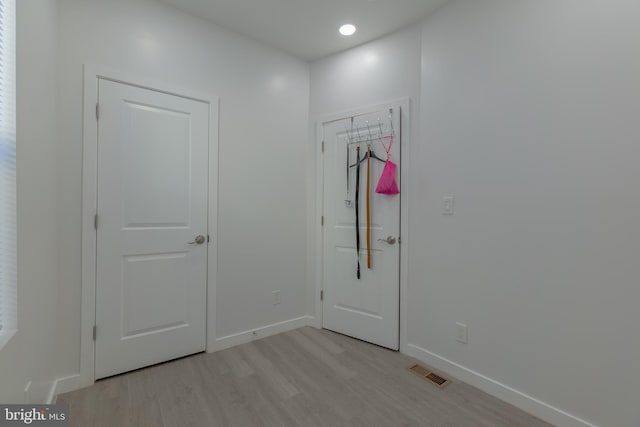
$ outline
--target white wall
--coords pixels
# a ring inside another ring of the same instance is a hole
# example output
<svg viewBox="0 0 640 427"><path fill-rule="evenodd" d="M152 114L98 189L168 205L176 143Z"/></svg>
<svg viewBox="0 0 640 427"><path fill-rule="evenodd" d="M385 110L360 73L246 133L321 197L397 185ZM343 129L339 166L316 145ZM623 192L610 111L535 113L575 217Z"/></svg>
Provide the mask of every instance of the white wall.
<svg viewBox="0 0 640 427"><path fill-rule="evenodd" d="M419 128L410 144L410 180L403 193L409 200L408 274L407 346L404 350L561 426L637 427L640 423L637 395L640 389L639 270L640 238L640 177L638 136L640 132L640 55L639 2L627 0L601 1L452 0L424 23L421 36L409 30L311 64L311 119L405 95L419 101L420 109L412 123ZM469 344L456 343L456 321L469 324ZM442 196L456 196L455 216L442 216ZM365 58L373 52L382 59L370 68ZM309 312L313 312L314 291L310 291ZM308 200L310 212L314 212L313 200ZM315 175L308 176L310 189Z"/></svg>
<svg viewBox="0 0 640 427"><path fill-rule="evenodd" d="M410 227L409 342L602 427L637 427L640 423L640 328L640 262L640 166L640 77L640 28L637 23L640 7L639 1L551 0L486 0L481 2L454 0L429 19L424 26L421 117L422 135L412 154L422 161L411 202ZM441 196L456 196L456 216L441 216ZM455 324L458 320L469 325L469 344L455 342Z"/></svg>
<svg viewBox="0 0 640 427"><path fill-rule="evenodd" d="M217 94L220 98L220 169L218 245L219 253L217 284L217 336L221 337L305 315L306 288L305 281L306 242L305 187L304 183L308 113L308 64L153 1L60 0L59 5L59 85L60 135L58 195L59 209L60 298L62 302L59 316L61 355L59 363L65 374L76 374L79 368L81 257L81 197L82 63L96 64L166 82L170 85ZM272 306L271 290L281 290L281 305Z"/></svg>
<svg viewBox="0 0 640 427"><path fill-rule="evenodd" d="M56 8L55 0L17 1L17 175L18 211L18 332L0 352L0 403L23 403L25 398L24 389L28 382L32 381L28 401L35 403L46 401L57 373L55 365L56 339L56 303L57 297L56 234L55 90Z"/></svg>
<svg viewBox="0 0 640 427"><path fill-rule="evenodd" d="M311 63L311 90L310 113L313 119L326 115L409 96L418 100L420 95L420 63L421 29L419 24L386 37L347 51Z"/></svg>

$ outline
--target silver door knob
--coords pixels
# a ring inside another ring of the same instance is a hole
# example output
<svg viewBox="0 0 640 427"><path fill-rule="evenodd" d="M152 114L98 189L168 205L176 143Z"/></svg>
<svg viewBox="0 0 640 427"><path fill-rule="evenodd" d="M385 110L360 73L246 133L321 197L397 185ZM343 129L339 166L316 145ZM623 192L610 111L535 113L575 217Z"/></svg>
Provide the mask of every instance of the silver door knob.
<svg viewBox="0 0 640 427"><path fill-rule="evenodd" d="M199 236L196 236L194 241L190 242L188 242L188 244L195 245L195 244L199 245L203 244L206 240L206 237L202 235L197 235Z"/></svg>
<svg viewBox="0 0 640 427"><path fill-rule="evenodd" d="M396 238L392 236L388 236L387 239L378 239L378 241L383 242L384 242L390 245L394 245L396 242Z"/></svg>

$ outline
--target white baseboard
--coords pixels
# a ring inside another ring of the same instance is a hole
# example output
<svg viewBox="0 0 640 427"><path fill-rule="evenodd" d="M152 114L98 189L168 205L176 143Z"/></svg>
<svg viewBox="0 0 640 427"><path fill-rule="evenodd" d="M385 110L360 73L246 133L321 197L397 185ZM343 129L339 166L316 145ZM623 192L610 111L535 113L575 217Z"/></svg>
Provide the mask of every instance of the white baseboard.
<svg viewBox="0 0 640 427"><path fill-rule="evenodd" d="M519 408L541 419L558 427L597 427L597 426L555 407L479 373L420 347L412 344L408 344L408 355L422 361L431 367L479 389L495 397Z"/></svg>
<svg viewBox="0 0 640 427"><path fill-rule="evenodd" d="M61 394L66 393L77 390L86 386L82 384L80 374L75 374L66 377L62 377L55 380L52 385L48 400L48 403L55 403L58 395Z"/></svg>
<svg viewBox="0 0 640 427"><path fill-rule="evenodd" d="M303 316L301 317L292 319L285 321L230 335L219 338L216 339L216 343L215 350L218 351L226 349L253 341L259 339L285 332L305 326L315 326L315 317L311 316Z"/></svg>
<svg viewBox="0 0 640 427"><path fill-rule="evenodd" d="M51 385L50 391L49 392L45 403L48 404L52 404L56 402L57 396L57 390L56 392L57 386L57 381L59 380L54 380Z"/></svg>
<svg viewBox="0 0 640 427"><path fill-rule="evenodd" d="M28 381L24 388L22 399L11 402L26 405L41 404L48 404L51 397L55 382L56 381L47 381L31 380L33 381Z"/></svg>

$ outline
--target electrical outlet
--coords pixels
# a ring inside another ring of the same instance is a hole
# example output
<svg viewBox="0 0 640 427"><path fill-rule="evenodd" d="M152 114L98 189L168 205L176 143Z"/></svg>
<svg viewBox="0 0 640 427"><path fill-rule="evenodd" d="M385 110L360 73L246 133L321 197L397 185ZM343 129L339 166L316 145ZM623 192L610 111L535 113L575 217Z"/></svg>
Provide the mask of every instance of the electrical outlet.
<svg viewBox="0 0 640 427"><path fill-rule="evenodd" d="M445 215L453 215L454 213L454 198L453 196L449 196L447 197L443 197L442 202L442 214Z"/></svg>
<svg viewBox="0 0 640 427"><path fill-rule="evenodd" d="M272 291L272 301L273 305L279 305L281 301L281 294L280 290L276 290Z"/></svg>
<svg viewBox="0 0 640 427"><path fill-rule="evenodd" d="M466 344L468 343L468 326L464 324L460 323L456 323L457 328L456 341Z"/></svg>

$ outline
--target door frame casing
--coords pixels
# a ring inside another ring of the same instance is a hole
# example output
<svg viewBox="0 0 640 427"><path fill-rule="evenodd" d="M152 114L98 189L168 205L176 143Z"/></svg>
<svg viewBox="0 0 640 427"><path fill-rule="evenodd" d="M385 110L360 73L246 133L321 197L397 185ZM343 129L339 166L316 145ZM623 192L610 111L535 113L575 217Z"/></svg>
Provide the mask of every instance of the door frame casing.
<svg viewBox="0 0 640 427"><path fill-rule="evenodd" d="M94 223L97 212L98 124L96 107L98 102L98 85L100 79L106 80L202 102L209 105L209 149L207 233L212 237L208 245L207 266L206 352L215 352L216 334L215 323L217 263L218 199L219 98L215 95L200 91L188 90L141 76L132 75L100 66L85 64L83 68L83 105L82 202L82 251L81 312L80 373L74 388L82 388L95 383L95 343L93 336L96 312L96 297L97 231Z"/></svg>
<svg viewBox="0 0 640 427"><path fill-rule="evenodd" d="M321 296L323 290L324 248L324 229L321 219L324 212L324 154L322 148L324 125L328 123L368 114L391 108L400 108L401 139L400 148L401 157L400 168L401 185L400 220L400 241L399 314L399 352L408 353L407 330L407 322L406 315L407 311L408 265L408 203L410 143L412 137L411 130L411 99L407 97L364 107L324 116L316 120L315 127L316 140L315 149L316 164L315 189L316 198L315 203L315 216L314 221L315 227L315 299L315 327L321 329L323 324L323 310Z"/></svg>

